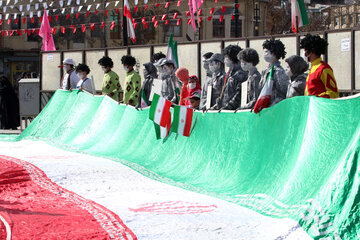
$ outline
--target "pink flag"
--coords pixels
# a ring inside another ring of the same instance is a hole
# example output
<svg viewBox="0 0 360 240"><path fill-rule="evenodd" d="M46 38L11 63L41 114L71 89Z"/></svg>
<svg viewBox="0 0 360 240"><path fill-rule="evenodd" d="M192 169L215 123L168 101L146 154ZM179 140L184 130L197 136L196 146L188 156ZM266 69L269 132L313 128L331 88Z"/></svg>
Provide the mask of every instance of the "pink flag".
<svg viewBox="0 0 360 240"><path fill-rule="evenodd" d="M189 5L189 9L191 17L191 22L194 30L196 33L196 26L195 22L194 15L200 7L202 4L202 0L189 0L188 5Z"/></svg>
<svg viewBox="0 0 360 240"><path fill-rule="evenodd" d="M46 10L44 10L44 14L41 25L39 33L39 36L43 38L43 43L42 50L45 51L56 51L56 48L54 42L53 37Z"/></svg>

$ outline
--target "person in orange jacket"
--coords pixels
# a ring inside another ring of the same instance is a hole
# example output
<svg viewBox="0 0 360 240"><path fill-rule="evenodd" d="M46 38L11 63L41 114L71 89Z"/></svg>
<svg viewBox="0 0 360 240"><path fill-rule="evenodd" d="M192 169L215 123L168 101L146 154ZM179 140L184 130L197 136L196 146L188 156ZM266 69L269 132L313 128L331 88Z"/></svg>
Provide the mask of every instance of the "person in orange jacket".
<svg viewBox="0 0 360 240"><path fill-rule="evenodd" d="M305 92L305 96L313 95L318 97L329 98L339 98L339 92L332 68L328 64L322 60L321 55L325 54L328 44L326 40L316 35L307 34L300 42L300 48L304 49L305 53L304 59L311 63L311 68L308 76L306 80Z"/></svg>

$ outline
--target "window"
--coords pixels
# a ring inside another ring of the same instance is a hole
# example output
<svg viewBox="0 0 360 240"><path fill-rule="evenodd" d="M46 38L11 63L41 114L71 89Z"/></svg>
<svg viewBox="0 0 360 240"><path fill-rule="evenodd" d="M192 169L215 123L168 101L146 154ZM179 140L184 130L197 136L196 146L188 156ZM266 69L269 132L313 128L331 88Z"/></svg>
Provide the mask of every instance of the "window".
<svg viewBox="0 0 360 240"><path fill-rule="evenodd" d="M177 24L178 19L181 19L181 15L179 12L175 11L171 11L168 15L169 19L169 24L167 25L168 26L164 25L164 31L166 32L166 36L170 36L171 34L175 37L181 37L182 35L182 23L180 23L179 27ZM179 16L175 19L173 19L173 17L176 12L178 15Z"/></svg>
<svg viewBox="0 0 360 240"><path fill-rule="evenodd" d="M357 24L360 24L360 13L358 13L357 16Z"/></svg>
<svg viewBox="0 0 360 240"><path fill-rule="evenodd" d="M231 37L234 38L235 36L235 30L237 27L238 33L238 37L242 37L242 20L240 19L238 20L238 24L236 27L236 22L235 20L231 20Z"/></svg>
<svg viewBox="0 0 360 240"><path fill-rule="evenodd" d="M110 16L110 22L114 21L115 22L115 26L112 31L111 29L110 32L110 38L113 39L121 39L121 22L120 20L122 15L120 14L120 10L117 14L116 11L117 10L112 10Z"/></svg>
<svg viewBox="0 0 360 240"><path fill-rule="evenodd" d="M80 15L76 20L76 16L73 20L74 23L77 28L75 33L74 36L73 42L76 43L85 43L85 39L86 35L84 31L83 33L82 30L81 25L85 22L85 18L84 15Z"/></svg>
<svg viewBox="0 0 360 240"><path fill-rule="evenodd" d="M101 31L99 23L101 22L99 17L97 15L93 15L90 20L90 23L95 23L95 27L93 31L91 30L90 29L91 33L91 37L100 38L101 34Z"/></svg>
<svg viewBox="0 0 360 240"><path fill-rule="evenodd" d="M337 16L334 20L334 25L335 27L339 25L339 19Z"/></svg>
<svg viewBox="0 0 360 240"><path fill-rule="evenodd" d="M349 23L350 25L353 24L354 20L353 22L353 15L349 15Z"/></svg>
<svg viewBox="0 0 360 240"><path fill-rule="evenodd" d="M346 25L346 16L342 16L341 20L341 24L344 25Z"/></svg>
<svg viewBox="0 0 360 240"><path fill-rule="evenodd" d="M225 16L226 14L230 14L231 12L230 8L226 8L224 14L220 9L216 11L213 17L213 37L216 38L224 38L225 36ZM223 16L223 20L221 22L220 20L221 16Z"/></svg>

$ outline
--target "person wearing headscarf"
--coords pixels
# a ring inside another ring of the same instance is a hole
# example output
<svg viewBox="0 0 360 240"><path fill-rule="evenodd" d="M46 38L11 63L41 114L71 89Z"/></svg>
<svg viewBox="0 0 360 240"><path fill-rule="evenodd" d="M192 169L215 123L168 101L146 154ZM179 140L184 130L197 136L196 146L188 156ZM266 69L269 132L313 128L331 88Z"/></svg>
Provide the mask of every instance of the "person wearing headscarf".
<svg viewBox="0 0 360 240"><path fill-rule="evenodd" d="M3 75L0 79L0 129L17 129L18 126L20 126L19 105L19 101L11 84L8 79L4 76Z"/></svg>
<svg viewBox="0 0 360 240"><path fill-rule="evenodd" d="M185 105L185 97L186 99L189 95L188 87L189 73L188 69L184 68L185 67L181 67L177 69L175 73L176 77L182 82L182 87L180 95L180 100L179 105Z"/></svg>
<svg viewBox="0 0 360 240"><path fill-rule="evenodd" d="M294 55L284 60L286 63L285 71L287 75L288 75L290 79L288 88L286 98L290 98L296 96L304 96L307 74L305 74L309 67L308 63L301 57L297 55Z"/></svg>
<svg viewBox="0 0 360 240"><path fill-rule="evenodd" d="M150 96L152 88L153 80L157 78L157 76L158 76L156 67L150 62L143 64L143 69L144 79L141 90L140 94L140 98L136 108L144 108L151 105Z"/></svg>

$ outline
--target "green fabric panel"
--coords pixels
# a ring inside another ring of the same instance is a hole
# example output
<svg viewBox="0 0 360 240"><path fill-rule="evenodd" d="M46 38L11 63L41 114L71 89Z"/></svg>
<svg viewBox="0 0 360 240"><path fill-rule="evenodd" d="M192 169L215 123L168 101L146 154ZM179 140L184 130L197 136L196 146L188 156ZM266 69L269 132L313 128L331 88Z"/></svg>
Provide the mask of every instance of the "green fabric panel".
<svg viewBox="0 0 360 240"><path fill-rule="evenodd" d="M212 113L194 112L196 124L189 138L172 133L166 140L156 140L153 123L149 118L149 108L139 111L131 107L119 105L108 98L92 96L83 92L57 91L46 107L23 133L19 139L39 139L66 149L109 158L120 162L153 179L194 191L220 198L251 209L265 215L278 218L290 218L298 221L311 237L318 239L329 237L333 239L357 239L360 228L359 222L360 176L359 154L360 150L360 97L342 100L334 100L312 97L297 97L285 100L271 108L265 109L258 114L249 112L227 113Z"/></svg>

